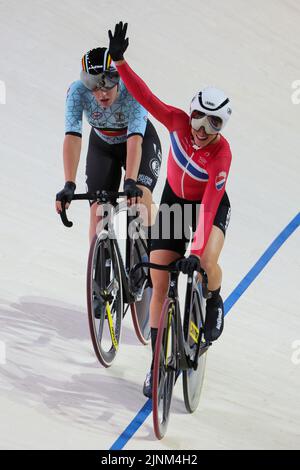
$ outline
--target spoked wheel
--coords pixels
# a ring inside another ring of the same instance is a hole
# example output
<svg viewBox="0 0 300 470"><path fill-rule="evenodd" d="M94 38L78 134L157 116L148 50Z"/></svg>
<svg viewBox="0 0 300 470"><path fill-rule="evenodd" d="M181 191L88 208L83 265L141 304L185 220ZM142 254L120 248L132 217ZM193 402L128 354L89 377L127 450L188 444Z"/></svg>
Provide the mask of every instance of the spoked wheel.
<svg viewBox="0 0 300 470"><path fill-rule="evenodd" d="M138 290L140 294L137 301L133 304L131 304L131 310L132 318L136 334L140 342L145 345L149 343L151 334L149 314L149 310L152 293L152 289L148 283L148 268L142 268L136 272L136 275L134 281L133 290ZM141 262L148 262L149 260L148 255L143 244L140 239L137 239L133 246L133 266Z"/></svg>
<svg viewBox="0 0 300 470"><path fill-rule="evenodd" d="M87 299L88 315L91 338L96 355L101 364L105 367L110 367L116 355L119 348L123 313L123 303L122 282L118 256L115 248L114 241L109 239L107 230L103 230L98 237L96 235L90 247L87 274Z"/></svg>
<svg viewBox="0 0 300 470"><path fill-rule="evenodd" d="M166 432L168 424L176 370L176 332L174 316L174 311L175 307L174 303L167 299L164 304L159 328L157 338L154 363L152 392L153 402L153 422L155 435L158 439L162 439Z"/></svg>
<svg viewBox="0 0 300 470"><path fill-rule="evenodd" d="M192 368L183 371L183 386L184 400L186 409L189 413L193 413L197 409L200 399L204 379L206 362L206 354L205 341L203 337L202 322L204 319L201 313L204 309L199 291L196 285L197 282L195 278L192 294L190 313L188 321L184 323L188 329L184 332L185 336L185 340L187 344L191 361L194 361L196 355L199 350L198 343L201 342L197 369L195 370Z"/></svg>

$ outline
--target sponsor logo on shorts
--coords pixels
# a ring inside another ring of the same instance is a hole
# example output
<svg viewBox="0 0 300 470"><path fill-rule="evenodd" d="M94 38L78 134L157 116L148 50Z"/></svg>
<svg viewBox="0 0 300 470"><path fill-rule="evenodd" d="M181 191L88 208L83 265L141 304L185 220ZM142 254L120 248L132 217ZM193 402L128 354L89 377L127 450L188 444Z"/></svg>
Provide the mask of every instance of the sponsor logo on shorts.
<svg viewBox="0 0 300 470"><path fill-rule="evenodd" d="M226 182L227 173L223 171L217 175L215 182L216 188L219 191L223 188Z"/></svg>
<svg viewBox="0 0 300 470"><path fill-rule="evenodd" d="M140 174L138 177L137 182L140 183L145 186L151 187L154 180L146 175Z"/></svg>
<svg viewBox="0 0 300 470"><path fill-rule="evenodd" d="M231 209L229 206L226 219L225 228L225 232L227 229L230 221L231 215Z"/></svg>
<svg viewBox="0 0 300 470"><path fill-rule="evenodd" d="M159 160L155 158L150 161L150 167L151 171L157 179L159 177L160 167L160 162Z"/></svg>

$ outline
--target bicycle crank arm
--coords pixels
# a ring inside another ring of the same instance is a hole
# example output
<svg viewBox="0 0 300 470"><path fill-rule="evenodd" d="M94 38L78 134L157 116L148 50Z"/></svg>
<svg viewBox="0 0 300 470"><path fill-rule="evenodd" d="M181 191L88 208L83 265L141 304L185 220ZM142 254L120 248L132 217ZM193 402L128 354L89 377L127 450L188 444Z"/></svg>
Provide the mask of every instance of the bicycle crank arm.
<svg viewBox="0 0 300 470"><path fill-rule="evenodd" d="M110 333L113 345L116 351L118 351L119 346L115 334L111 312L109 302L107 302L106 305L106 310L109 326Z"/></svg>

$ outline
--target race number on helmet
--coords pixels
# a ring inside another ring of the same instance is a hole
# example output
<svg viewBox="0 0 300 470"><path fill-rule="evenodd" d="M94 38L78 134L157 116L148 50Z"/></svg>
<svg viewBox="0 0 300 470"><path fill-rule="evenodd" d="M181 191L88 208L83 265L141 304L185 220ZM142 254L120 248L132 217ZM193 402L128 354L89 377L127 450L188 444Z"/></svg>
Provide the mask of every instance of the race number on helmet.
<svg viewBox="0 0 300 470"><path fill-rule="evenodd" d="M230 101L227 95L222 90L212 87L207 87L199 92L192 100L190 108L191 124L194 130L198 130L203 126L207 134L217 134L224 128L232 113Z"/></svg>
<svg viewBox="0 0 300 470"><path fill-rule="evenodd" d="M100 89L111 89L119 83L120 77L109 53L107 48L96 48L87 52L82 59L82 68L80 78L84 85L89 89L93 91Z"/></svg>

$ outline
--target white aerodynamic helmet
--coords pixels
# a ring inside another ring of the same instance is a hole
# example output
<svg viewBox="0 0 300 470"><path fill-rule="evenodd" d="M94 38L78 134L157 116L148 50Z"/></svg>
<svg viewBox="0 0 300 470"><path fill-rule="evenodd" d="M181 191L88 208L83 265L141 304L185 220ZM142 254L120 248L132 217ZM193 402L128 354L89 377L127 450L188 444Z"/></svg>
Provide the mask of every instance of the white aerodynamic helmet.
<svg viewBox="0 0 300 470"><path fill-rule="evenodd" d="M199 92L193 99L191 103L190 110L191 124L194 130L198 130L203 126L207 134L217 134L222 130L228 121L232 113L230 101L227 95L222 90L212 87L207 87Z"/></svg>

